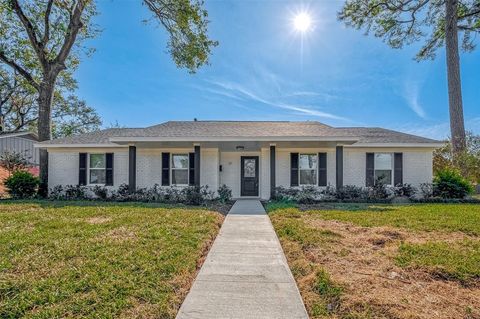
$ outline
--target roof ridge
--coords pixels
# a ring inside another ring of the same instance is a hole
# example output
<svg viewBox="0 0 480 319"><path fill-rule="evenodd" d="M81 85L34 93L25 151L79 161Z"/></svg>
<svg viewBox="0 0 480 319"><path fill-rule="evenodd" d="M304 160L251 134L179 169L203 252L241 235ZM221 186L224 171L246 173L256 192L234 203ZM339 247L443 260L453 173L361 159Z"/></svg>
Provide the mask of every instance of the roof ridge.
<svg viewBox="0 0 480 319"><path fill-rule="evenodd" d="M311 120L303 121L290 121L282 120L284 121L276 120L195 120L171 120L173 121L168 121L163 123L155 124L158 125L174 122L178 123L180 122L185 123L206 122L210 122L217 123L221 122L230 123L261 123L265 122L272 123L319 123L325 125L327 125L318 121L309 121Z"/></svg>

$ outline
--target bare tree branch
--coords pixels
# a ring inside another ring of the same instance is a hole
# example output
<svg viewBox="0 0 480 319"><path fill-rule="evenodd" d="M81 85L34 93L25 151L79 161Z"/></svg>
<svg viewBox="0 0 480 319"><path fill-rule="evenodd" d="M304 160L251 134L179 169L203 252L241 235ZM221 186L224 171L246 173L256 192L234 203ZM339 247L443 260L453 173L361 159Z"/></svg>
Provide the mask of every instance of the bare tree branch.
<svg viewBox="0 0 480 319"><path fill-rule="evenodd" d="M29 73L23 68L12 60L8 59L7 56L5 56L4 52L0 51L0 58L3 62L11 67L24 77L29 83L31 85L36 89L39 90L40 86L39 85L31 75L30 73Z"/></svg>
<svg viewBox="0 0 480 319"><path fill-rule="evenodd" d="M49 40L50 32L50 21L49 21L52 8L54 0L49 0L45 13L44 24L44 33L42 41L42 45L44 48Z"/></svg>
<svg viewBox="0 0 480 319"><path fill-rule="evenodd" d="M79 31L83 25L81 21L81 17L86 4L87 4L88 0L79 0L76 4L73 10L67 30L67 35L66 33L65 39L59 53L54 61L55 65L61 69L64 69L65 67L64 63L69 54L71 49L75 42L75 40Z"/></svg>

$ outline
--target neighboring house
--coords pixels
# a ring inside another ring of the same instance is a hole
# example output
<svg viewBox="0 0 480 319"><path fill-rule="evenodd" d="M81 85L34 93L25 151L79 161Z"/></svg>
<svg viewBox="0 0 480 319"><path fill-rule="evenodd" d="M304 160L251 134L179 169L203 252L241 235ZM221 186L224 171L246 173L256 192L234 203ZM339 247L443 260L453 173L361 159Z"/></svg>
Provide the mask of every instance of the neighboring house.
<svg viewBox="0 0 480 319"><path fill-rule="evenodd" d="M235 121L173 121L145 128L114 128L67 138L52 140L37 144L38 147L47 148L49 155L49 188L59 185L104 185L115 187L127 183L131 189L150 187L156 184L167 186L207 185L214 190L224 184L231 188L234 198L247 197L257 197L268 199L274 188L279 186L292 187L307 185L325 186L329 185L336 186L348 185L369 186L378 178L391 185L407 183L417 186L421 183L432 182L432 151L443 144L438 141L381 128L345 127L333 127L314 121L301 122Z"/></svg>
<svg viewBox="0 0 480 319"><path fill-rule="evenodd" d="M13 132L11 133L0 133L0 154L3 154L5 152L14 152L22 154L33 166L39 165L39 150L34 147L34 143L38 142L38 138L35 133L27 132Z"/></svg>
<svg viewBox="0 0 480 319"><path fill-rule="evenodd" d="M16 132L12 133L0 133L0 156L6 152L14 152L22 154L32 165L29 169L30 172L35 175L38 175L39 150L34 147L34 143L38 142L38 137L34 133L28 132ZM9 176L9 172L1 167L0 170L0 195L4 193L5 189L3 185L3 181Z"/></svg>

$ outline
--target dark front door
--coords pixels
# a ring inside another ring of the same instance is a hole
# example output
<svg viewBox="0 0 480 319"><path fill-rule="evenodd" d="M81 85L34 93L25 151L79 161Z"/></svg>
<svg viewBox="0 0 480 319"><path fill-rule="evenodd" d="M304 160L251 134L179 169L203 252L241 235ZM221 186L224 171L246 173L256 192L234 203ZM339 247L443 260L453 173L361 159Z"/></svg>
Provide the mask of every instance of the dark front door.
<svg viewBox="0 0 480 319"><path fill-rule="evenodd" d="M259 167L259 156L241 156L241 196L258 196L259 179L258 175Z"/></svg>

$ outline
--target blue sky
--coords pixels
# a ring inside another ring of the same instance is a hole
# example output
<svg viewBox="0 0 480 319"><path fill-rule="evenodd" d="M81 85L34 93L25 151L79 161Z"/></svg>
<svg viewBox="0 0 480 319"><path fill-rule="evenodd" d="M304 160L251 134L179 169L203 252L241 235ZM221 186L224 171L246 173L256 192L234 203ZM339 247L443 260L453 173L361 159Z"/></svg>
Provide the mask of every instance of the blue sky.
<svg viewBox="0 0 480 319"><path fill-rule="evenodd" d="M255 1L251 0L205 1L209 12L211 37L221 43L213 51L210 64L193 75L175 66L166 50L166 33L154 23L143 23L151 15L140 0L99 0L98 7L100 14L94 19L103 32L89 44L97 50L92 57L84 58L76 74L79 84L78 95L98 110L106 126L117 122L122 126L141 127L172 120L191 120L195 117L202 120L317 120L333 126L379 126L436 138L447 137L449 130L445 56L443 50L438 51L437 60L417 63L413 58L420 44L398 50L390 49L381 40L346 27L336 19L336 13L341 7L342 1ZM480 49L472 53L461 55L465 118L467 129L480 132L480 121ZM314 20L314 29L303 36L293 31L292 18L299 11L308 11Z"/></svg>

